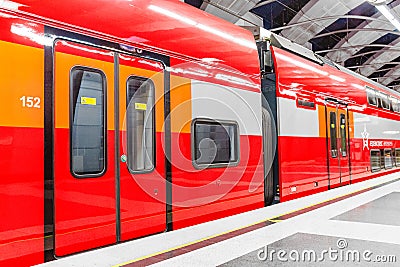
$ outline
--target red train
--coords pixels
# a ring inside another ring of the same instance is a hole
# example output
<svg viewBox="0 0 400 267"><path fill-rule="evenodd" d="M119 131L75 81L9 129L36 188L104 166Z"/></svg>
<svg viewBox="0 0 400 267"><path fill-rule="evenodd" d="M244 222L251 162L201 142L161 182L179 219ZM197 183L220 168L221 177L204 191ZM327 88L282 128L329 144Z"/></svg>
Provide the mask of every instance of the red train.
<svg viewBox="0 0 400 267"><path fill-rule="evenodd" d="M177 0L54 1L2 0L0 4L0 51L1 59L0 86L0 156L1 182L0 266L28 266L86 250L192 225L269 205L275 198L285 201L395 171L400 164L399 123L400 95L268 32L255 41L251 32L208 15Z"/></svg>

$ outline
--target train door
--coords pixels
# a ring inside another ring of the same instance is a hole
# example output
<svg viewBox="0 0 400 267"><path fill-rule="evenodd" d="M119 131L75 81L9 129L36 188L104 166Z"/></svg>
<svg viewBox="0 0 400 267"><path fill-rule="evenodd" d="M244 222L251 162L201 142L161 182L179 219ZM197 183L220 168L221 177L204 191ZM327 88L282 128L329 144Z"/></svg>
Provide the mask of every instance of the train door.
<svg viewBox="0 0 400 267"><path fill-rule="evenodd" d="M55 256L62 256L80 251L115 243L116 239L116 215L114 141L114 53L109 51L65 41L59 41L55 44L54 53L54 219Z"/></svg>
<svg viewBox="0 0 400 267"><path fill-rule="evenodd" d="M346 106L338 103L327 102L326 106L327 116L326 126L327 124L328 143L327 141L328 149L329 181L330 188L334 188L340 186L345 185L350 183L350 166L348 148L349 125L348 124L348 114Z"/></svg>
<svg viewBox="0 0 400 267"><path fill-rule="evenodd" d="M126 240L159 232L166 231L166 186L165 173L164 138L163 130L164 124L164 69L162 64L151 60L119 54L119 93L120 135L119 161L120 177L120 214L121 222L120 226L121 240Z"/></svg>

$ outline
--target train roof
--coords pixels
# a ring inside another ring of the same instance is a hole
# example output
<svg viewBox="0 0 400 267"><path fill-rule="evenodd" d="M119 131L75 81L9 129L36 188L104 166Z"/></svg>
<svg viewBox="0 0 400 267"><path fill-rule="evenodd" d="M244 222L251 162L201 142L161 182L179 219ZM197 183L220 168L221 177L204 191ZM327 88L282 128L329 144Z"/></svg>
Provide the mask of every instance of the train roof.
<svg viewBox="0 0 400 267"><path fill-rule="evenodd" d="M254 81L259 80L259 65L256 45L252 34L248 31L177 0L92 0L88 1L74 0L65 1L45 0L15 0L11 1L3 0L0 4L0 9L7 10L42 22L46 25L55 26L91 35L95 37L112 40L123 44L135 46L155 52L202 62L209 64L217 64L221 66L226 66L233 70L243 73Z"/></svg>
<svg viewBox="0 0 400 267"><path fill-rule="evenodd" d="M252 31L256 38L256 39L263 40L268 39L271 43L271 45L291 52L309 60L322 65L327 64L338 69L339 70L367 83L368 85L372 85L378 89L378 88L387 93L400 97L400 93L374 81L353 71L335 63L332 61L316 54L311 50L305 47L295 43L283 37L269 31L263 28L253 27L249 27L248 30Z"/></svg>

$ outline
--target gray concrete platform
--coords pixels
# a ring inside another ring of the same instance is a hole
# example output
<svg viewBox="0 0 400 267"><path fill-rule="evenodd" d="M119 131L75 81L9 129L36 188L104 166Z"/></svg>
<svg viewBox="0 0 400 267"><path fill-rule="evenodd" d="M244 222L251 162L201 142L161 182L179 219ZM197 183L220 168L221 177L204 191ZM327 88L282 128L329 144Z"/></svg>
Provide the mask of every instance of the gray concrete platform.
<svg viewBox="0 0 400 267"><path fill-rule="evenodd" d="M345 265L352 266L376 266L380 261L385 260L382 266L398 266L400 262L388 262L391 261L400 260L400 244L392 244L356 239L347 239L330 236L318 235L301 233L297 233L288 237L267 245L240 257L220 265L226 267L261 266L277 266L281 267L286 266L341 266ZM281 256L279 251L283 251ZM379 257L385 256L385 259Z"/></svg>
<svg viewBox="0 0 400 267"><path fill-rule="evenodd" d="M400 266L400 225L397 218L400 218L400 174L391 174L374 179L331 190L292 201L282 203L222 219L178 230L127 242L71 256L41 265L42 266L160 266L295 266ZM274 254L264 259L266 249L268 255L274 249ZM360 260L349 258L358 256ZM310 259L306 257L313 257L315 252L315 258ZM338 254L336 260L334 250Z"/></svg>
<svg viewBox="0 0 400 267"><path fill-rule="evenodd" d="M400 192L394 192L367 203L333 218L331 220L336 220L358 222L370 223L388 225L400 226Z"/></svg>

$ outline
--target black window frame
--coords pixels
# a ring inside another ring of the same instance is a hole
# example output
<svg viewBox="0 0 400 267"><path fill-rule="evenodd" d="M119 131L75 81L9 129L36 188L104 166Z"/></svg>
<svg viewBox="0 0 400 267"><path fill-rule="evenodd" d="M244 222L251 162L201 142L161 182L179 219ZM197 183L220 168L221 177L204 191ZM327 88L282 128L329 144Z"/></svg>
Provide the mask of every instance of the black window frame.
<svg viewBox="0 0 400 267"><path fill-rule="evenodd" d="M239 125L236 121L226 120L218 120L203 118L197 118L192 120L191 127L191 149L192 163L195 168L200 170L204 169L215 168L221 168L234 167L239 165L240 161L240 132ZM230 161L227 163L209 163L200 164L196 162L196 133L195 128L197 123L201 123L205 124L235 126L234 146L235 144L236 161Z"/></svg>
<svg viewBox="0 0 400 267"><path fill-rule="evenodd" d="M108 161L107 160L107 104L107 78L104 72L100 69L84 66L77 65L71 68L69 74L69 140L70 172L73 177L81 179L84 178L98 178L104 176L107 170ZM73 157L72 153L73 149L72 139L73 137L73 133L72 128L74 120L74 103L73 72L78 70L93 72L101 75L102 79L103 99L102 97L103 125L103 147L104 163L103 168L100 172L92 173L76 173L73 169Z"/></svg>
<svg viewBox="0 0 400 267"><path fill-rule="evenodd" d="M377 93L381 96L379 98L380 100L382 109L386 110L390 110L390 103L389 96L386 94L381 92Z"/></svg>
<svg viewBox="0 0 400 267"><path fill-rule="evenodd" d="M132 170L130 165L129 164L129 153L128 144L126 144L127 148L127 159L126 163L128 171L132 174L145 174L153 172L156 168L156 122L155 99L156 88L154 82L149 78L141 76L133 75L131 75L127 78L126 83L126 112L129 112L128 111L128 107L130 103L130 101L128 101L129 97L129 80L134 78L135 79L142 80L144 84L144 82L148 82L150 83L153 90L153 97L152 102L153 106L151 107L152 117L152 151L153 155L152 162L152 167L151 169L143 170ZM128 117L128 113L127 113L126 122L126 142L128 143L129 134L128 133L128 125L129 121Z"/></svg>

